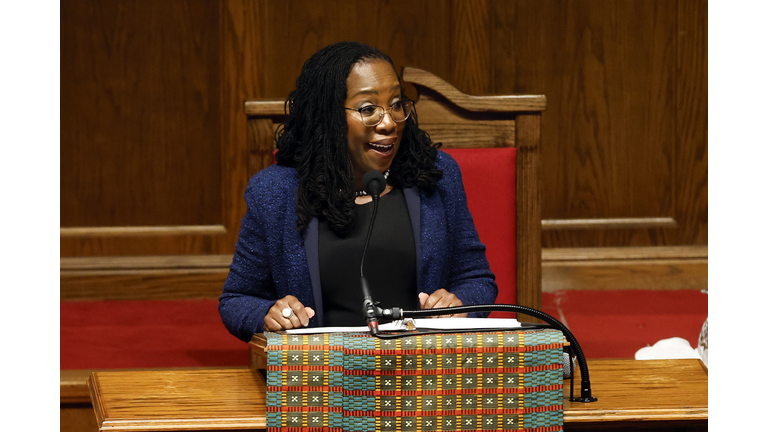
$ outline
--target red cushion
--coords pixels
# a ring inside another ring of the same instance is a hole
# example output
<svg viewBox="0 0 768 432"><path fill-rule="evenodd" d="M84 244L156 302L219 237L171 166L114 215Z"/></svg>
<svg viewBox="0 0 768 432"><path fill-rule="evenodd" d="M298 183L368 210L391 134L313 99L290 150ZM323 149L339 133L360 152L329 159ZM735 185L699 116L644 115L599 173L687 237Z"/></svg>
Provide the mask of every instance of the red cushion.
<svg viewBox="0 0 768 432"><path fill-rule="evenodd" d="M503 148L451 149L444 150L455 159L461 168L469 209L472 214L481 242L486 245L486 252L490 267L496 276L499 292L495 303L504 304L516 304L516 221L515 217L516 189L516 148L511 147ZM511 316L495 311L491 316L498 317Z"/></svg>
<svg viewBox="0 0 768 432"><path fill-rule="evenodd" d="M60 301L60 369L160 368L173 367L229 366L247 366L249 362L248 345L229 334L222 322L218 312L218 299L197 299L189 300L99 301Z"/></svg>
<svg viewBox="0 0 768 432"><path fill-rule="evenodd" d="M689 342L692 347L697 347L699 334L708 314L708 296L696 290L637 290L624 289L613 291L601 291L565 290L542 294L543 311L568 323L568 327L577 337L580 345L588 359L597 358L634 358L635 352L644 347L652 345L661 340L674 337L681 337Z"/></svg>

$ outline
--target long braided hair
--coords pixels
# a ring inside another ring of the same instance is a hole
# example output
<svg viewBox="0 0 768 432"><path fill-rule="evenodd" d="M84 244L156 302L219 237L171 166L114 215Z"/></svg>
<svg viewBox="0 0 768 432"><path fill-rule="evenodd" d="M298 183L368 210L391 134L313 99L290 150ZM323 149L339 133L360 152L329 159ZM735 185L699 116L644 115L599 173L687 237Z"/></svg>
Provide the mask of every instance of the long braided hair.
<svg viewBox="0 0 768 432"><path fill-rule="evenodd" d="M355 190L352 161L347 148L347 124L344 106L347 93L346 80L351 70L356 64L377 60L385 60L395 67L390 57L373 47L356 42L341 42L324 47L306 61L296 82L296 89L289 94L285 107L288 120L276 130L277 164L296 168L299 178L297 201L298 229L305 229L312 217L326 221L330 229L338 235L345 235L355 226ZM439 144L434 145L426 132L419 129L415 109L407 120L400 146L391 166L388 180L395 186L407 187L416 186L431 193L444 174L434 166Z"/></svg>

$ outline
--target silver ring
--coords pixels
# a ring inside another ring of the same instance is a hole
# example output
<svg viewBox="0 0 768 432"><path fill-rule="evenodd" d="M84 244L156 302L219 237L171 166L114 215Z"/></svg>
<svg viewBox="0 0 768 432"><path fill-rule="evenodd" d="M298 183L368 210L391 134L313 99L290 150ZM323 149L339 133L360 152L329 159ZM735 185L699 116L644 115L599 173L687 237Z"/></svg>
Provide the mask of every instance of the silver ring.
<svg viewBox="0 0 768 432"><path fill-rule="evenodd" d="M288 307L287 307L282 310L282 316L286 319L288 319L294 315L292 308Z"/></svg>

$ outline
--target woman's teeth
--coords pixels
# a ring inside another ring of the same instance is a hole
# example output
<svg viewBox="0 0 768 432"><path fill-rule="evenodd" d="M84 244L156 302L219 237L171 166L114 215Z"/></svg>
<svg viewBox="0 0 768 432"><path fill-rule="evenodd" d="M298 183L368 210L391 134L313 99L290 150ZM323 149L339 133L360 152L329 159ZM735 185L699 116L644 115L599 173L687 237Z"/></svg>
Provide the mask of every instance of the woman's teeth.
<svg viewBox="0 0 768 432"><path fill-rule="evenodd" d="M370 143L368 144L374 148L385 150L391 149L392 145L383 145L374 143Z"/></svg>

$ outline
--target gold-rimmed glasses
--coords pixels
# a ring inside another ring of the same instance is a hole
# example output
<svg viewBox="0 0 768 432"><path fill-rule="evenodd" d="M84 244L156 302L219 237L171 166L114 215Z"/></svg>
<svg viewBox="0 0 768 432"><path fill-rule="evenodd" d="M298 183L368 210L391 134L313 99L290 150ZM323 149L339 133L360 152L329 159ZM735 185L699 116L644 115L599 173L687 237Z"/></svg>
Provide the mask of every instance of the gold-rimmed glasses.
<svg viewBox="0 0 768 432"><path fill-rule="evenodd" d="M368 105L361 108L349 108L345 107L346 110L354 111L358 113L361 120L364 125L370 127L377 126L383 119L385 114L389 113L394 122L404 122L410 115L414 107L413 102L414 101L406 100L394 102L388 109L375 105Z"/></svg>

